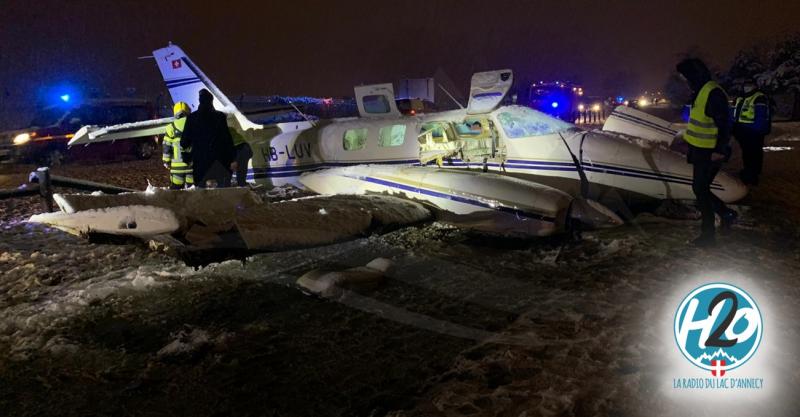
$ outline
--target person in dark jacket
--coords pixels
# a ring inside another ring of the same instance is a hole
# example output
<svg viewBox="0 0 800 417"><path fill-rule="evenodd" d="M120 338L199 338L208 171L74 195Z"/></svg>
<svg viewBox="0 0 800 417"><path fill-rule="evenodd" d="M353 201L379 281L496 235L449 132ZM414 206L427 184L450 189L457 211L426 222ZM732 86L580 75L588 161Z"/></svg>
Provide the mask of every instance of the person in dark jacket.
<svg viewBox="0 0 800 417"><path fill-rule="evenodd" d="M208 180L215 180L218 187L230 187L231 173L235 164L234 160L235 152L231 136L228 128L225 114L213 108L213 96L208 90L202 89L199 93L199 105L198 110L190 114L187 118L181 141L182 147L191 147L192 151L195 184L199 187L205 187Z"/></svg>
<svg viewBox="0 0 800 417"><path fill-rule="evenodd" d="M676 66L677 71L686 79L693 93L689 122L683 138L688 144L687 162L693 165L693 190L702 216L701 235L692 242L697 247L706 247L715 245L715 220L714 213L720 214L722 229L729 229L735 220L737 213L726 207L723 202L711 192L711 185L722 164L728 160L731 152L729 143L732 128L727 95L720 85L713 81L709 70L701 60L689 58L682 61Z"/></svg>
<svg viewBox="0 0 800 417"><path fill-rule="evenodd" d="M743 169L740 174L740 178L745 184L754 186L758 184L763 164L763 149L765 136L771 132L771 121L768 97L758 89L754 80L747 80L743 86L743 97L737 98L734 114L734 136L739 143L742 151Z"/></svg>

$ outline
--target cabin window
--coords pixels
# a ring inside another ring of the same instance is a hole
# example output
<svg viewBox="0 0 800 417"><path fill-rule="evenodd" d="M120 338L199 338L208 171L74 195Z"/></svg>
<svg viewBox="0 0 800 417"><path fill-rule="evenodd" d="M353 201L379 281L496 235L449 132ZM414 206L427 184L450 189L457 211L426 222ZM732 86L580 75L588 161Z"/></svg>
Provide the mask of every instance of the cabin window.
<svg viewBox="0 0 800 417"><path fill-rule="evenodd" d="M366 128L361 128L357 129L350 129L345 131L343 138L343 146L345 150L350 151L358 150L363 149L366 142L368 129Z"/></svg>
<svg viewBox="0 0 800 417"><path fill-rule="evenodd" d="M448 129L447 124L440 122L431 122L427 123L424 123L421 128L418 137L418 141L423 144L430 142L438 143L447 142L455 138L450 129Z"/></svg>
<svg viewBox="0 0 800 417"><path fill-rule="evenodd" d="M454 123L455 130L460 138L469 138L480 139L488 137L489 130L489 123L487 119L471 118L467 118L461 123Z"/></svg>
<svg viewBox="0 0 800 417"><path fill-rule="evenodd" d="M382 114L389 113L391 110L390 104L386 96L382 95L368 95L363 97L362 102L363 102L364 112L372 114Z"/></svg>
<svg viewBox="0 0 800 417"><path fill-rule="evenodd" d="M402 124L387 126L380 129L379 134L379 146L384 147L391 147L400 146L404 143L406 128L406 126Z"/></svg>
<svg viewBox="0 0 800 417"><path fill-rule="evenodd" d="M514 106L503 109L497 116L499 122L502 127L505 134L508 138L516 138L547 135L568 130L574 126L569 123L565 122L529 108L520 106Z"/></svg>

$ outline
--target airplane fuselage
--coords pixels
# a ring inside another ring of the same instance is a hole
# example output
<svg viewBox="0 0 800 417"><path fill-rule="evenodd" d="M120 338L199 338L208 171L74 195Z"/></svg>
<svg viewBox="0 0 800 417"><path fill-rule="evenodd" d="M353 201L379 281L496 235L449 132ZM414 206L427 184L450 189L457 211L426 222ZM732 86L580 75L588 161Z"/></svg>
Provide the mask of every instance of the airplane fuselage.
<svg viewBox="0 0 800 417"><path fill-rule="evenodd" d="M532 180L559 188L577 196L580 165L590 182L606 189L617 189L657 199L695 199L691 188L692 172L683 155L656 147L646 147L597 131L582 131L571 125L521 106L502 106L488 113L471 115L462 110L430 114L384 118L348 118L279 124L277 129L251 130L246 132L253 150L252 166L247 179L270 186L297 185L299 176L306 172L327 168L366 164L438 164L444 168L474 168ZM746 194L746 188L727 174L719 174L711 188L723 201L734 201Z"/></svg>

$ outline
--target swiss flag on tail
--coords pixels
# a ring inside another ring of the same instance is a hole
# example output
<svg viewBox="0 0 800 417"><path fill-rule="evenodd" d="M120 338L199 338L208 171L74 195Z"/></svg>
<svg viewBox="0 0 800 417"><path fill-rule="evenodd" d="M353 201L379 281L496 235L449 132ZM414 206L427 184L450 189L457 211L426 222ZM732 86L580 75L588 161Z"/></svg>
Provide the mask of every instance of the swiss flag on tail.
<svg viewBox="0 0 800 417"><path fill-rule="evenodd" d="M711 360L711 365L713 368L711 372L713 376L717 376L721 377L725 375L725 371L723 368L726 364L726 360Z"/></svg>
<svg viewBox="0 0 800 417"><path fill-rule="evenodd" d="M175 59L177 60L172 60L171 64L173 69L177 69L181 68L182 64L180 59Z"/></svg>

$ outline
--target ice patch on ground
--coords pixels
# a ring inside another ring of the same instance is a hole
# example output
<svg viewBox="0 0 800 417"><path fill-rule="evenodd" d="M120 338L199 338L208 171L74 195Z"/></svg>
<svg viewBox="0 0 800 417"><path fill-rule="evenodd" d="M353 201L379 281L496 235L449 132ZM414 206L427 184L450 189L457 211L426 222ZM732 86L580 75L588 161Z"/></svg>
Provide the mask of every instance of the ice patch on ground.
<svg viewBox="0 0 800 417"><path fill-rule="evenodd" d="M163 285L173 280L194 275L198 272L185 266L147 265L117 270L59 287L50 293L0 309L0 342L10 345L10 357L20 359L27 357L31 351L42 349L50 349L55 342L49 342L49 335L61 327L90 304L127 291L140 291ZM24 267L31 269L35 266L31 263Z"/></svg>
<svg viewBox="0 0 800 417"><path fill-rule="evenodd" d="M172 341L157 352L156 356L160 358L188 355L198 351L208 346L211 342L211 338L208 332L197 328L188 328L170 335Z"/></svg>
<svg viewBox="0 0 800 417"><path fill-rule="evenodd" d="M365 265L338 271L313 270L306 273L297 280L297 284L301 287L310 292L324 297L338 297L344 294L345 290L352 288L368 288L377 286L383 279L385 274L392 265L391 260L384 258L377 258Z"/></svg>
<svg viewBox="0 0 800 417"><path fill-rule="evenodd" d="M763 148L764 152L775 152L786 151L790 151L794 149L794 147L790 146L764 146Z"/></svg>

